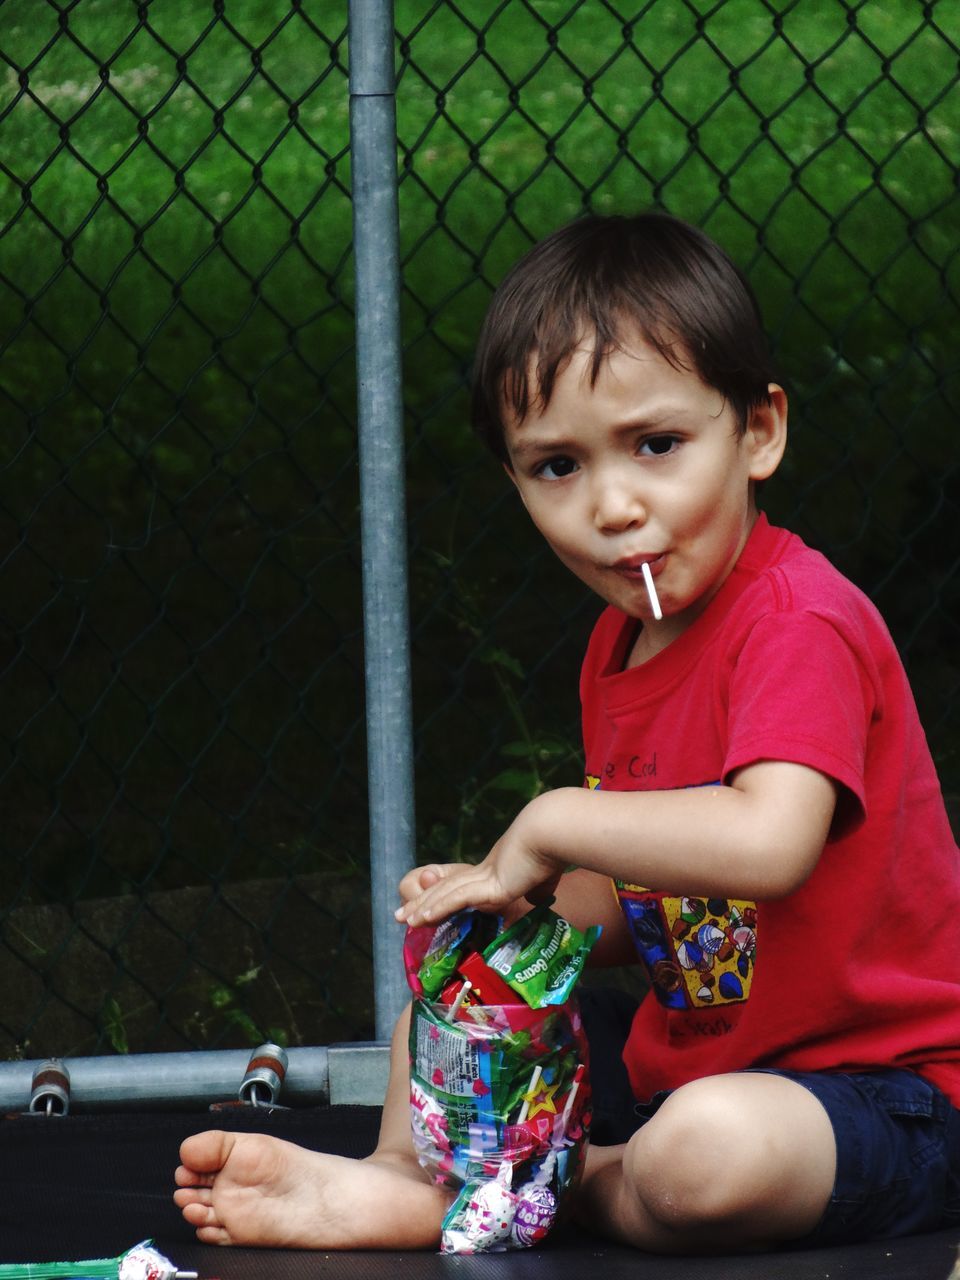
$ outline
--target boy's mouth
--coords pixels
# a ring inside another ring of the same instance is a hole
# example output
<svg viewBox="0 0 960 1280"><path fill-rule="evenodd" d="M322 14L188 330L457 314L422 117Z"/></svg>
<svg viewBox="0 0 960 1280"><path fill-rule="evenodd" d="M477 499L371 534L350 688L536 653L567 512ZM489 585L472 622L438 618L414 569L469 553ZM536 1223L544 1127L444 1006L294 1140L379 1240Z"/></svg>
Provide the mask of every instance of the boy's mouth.
<svg viewBox="0 0 960 1280"><path fill-rule="evenodd" d="M652 575L656 576L663 569L665 561L665 553L658 553L654 554L640 554L621 558L610 566L613 570L633 576L642 577L642 567L646 562Z"/></svg>

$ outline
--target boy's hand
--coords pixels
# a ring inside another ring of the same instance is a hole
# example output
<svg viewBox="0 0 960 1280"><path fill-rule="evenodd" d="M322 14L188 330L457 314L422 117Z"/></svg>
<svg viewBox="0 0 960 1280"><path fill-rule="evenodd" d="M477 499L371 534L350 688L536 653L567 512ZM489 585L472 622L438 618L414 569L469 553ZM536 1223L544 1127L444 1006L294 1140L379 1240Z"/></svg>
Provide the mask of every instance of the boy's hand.
<svg viewBox="0 0 960 1280"><path fill-rule="evenodd" d="M402 904L407 904L428 889L437 884L439 880L457 868L461 864L438 864L434 863L414 868L403 877L398 887L398 891Z"/></svg>
<svg viewBox="0 0 960 1280"><path fill-rule="evenodd" d="M542 848L549 843L543 837L549 828L550 792L529 803L482 862L476 865L460 864L431 865L408 873L401 882L400 893L403 903L395 914L397 920L411 926L438 921L465 907L499 913L524 897L530 902L542 901L551 897L564 867Z"/></svg>

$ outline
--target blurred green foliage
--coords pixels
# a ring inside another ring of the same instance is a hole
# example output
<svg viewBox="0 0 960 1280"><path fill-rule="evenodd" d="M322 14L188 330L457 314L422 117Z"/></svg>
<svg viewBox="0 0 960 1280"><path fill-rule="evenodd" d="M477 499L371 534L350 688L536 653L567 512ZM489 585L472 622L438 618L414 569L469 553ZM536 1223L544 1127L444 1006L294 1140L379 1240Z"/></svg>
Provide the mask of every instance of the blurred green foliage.
<svg viewBox="0 0 960 1280"><path fill-rule="evenodd" d="M365 846L345 6L320 0L201 3L5 0L0 18L0 383L5 425L0 447L6 765L1 808L15 867L4 892L8 902L324 868ZM654 0L641 6L550 0L473 0L469 6L398 0L398 116L420 827L431 856L480 851L526 794L559 779L576 782L576 662L595 606L545 558L492 463L480 457L466 426L466 378L474 334L494 283L531 241L582 211L662 206L707 227L747 269L761 298L793 402L794 448L767 506L824 549L876 597L905 649L947 788L960 790L957 638L960 480L957 461L959 2L921 6L742 0Z"/></svg>

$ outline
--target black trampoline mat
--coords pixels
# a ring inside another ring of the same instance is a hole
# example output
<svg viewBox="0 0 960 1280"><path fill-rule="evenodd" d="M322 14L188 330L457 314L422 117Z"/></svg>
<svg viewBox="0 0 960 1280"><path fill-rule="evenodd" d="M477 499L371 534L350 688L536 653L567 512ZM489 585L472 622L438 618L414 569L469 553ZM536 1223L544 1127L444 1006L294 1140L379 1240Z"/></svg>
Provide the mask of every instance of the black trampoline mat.
<svg viewBox="0 0 960 1280"><path fill-rule="evenodd" d="M148 1235L182 1269L195 1269L203 1280L273 1277L288 1280L319 1276L461 1280L525 1277L577 1280L598 1271L605 1280L640 1277L652 1280L947 1280L960 1244L960 1228L919 1237L839 1248L720 1258L663 1258L639 1253L569 1229L558 1231L542 1249L458 1258L429 1253L343 1253L219 1248L199 1245L171 1200L179 1142L188 1134L212 1126L270 1132L312 1148L349 1156L363 1156L373 1148L379 1116L378 1108L335 1107L272 1113L174 1114L73 1115L68 1117L22 1117L0 1121L3 1152L0 1206L0 1262L70 1260L117 1255Z"/></svg>

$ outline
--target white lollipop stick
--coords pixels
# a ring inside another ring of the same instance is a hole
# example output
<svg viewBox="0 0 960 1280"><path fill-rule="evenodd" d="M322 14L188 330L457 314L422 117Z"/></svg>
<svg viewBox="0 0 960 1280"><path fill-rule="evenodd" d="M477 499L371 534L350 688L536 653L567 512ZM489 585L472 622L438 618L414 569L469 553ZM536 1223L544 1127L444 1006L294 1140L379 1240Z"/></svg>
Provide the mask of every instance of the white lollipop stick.
<svg viewBox="0 0 960 1280"><path fill-rule="evenodd" d="M562 1143L564 1139L575 1099L581 1083L585 1075L585 1068L582 1064L578 1064L573 1079L559 1123L556 1127L554 1133L553 1146L555 1147Z"/></svg>
<svg viewBox="0 0 960 1280"><path fill-rule="evenodd" d="M655 620L661 620L663 616L656 589L648 562L644 561L641 566L642 575L649 598L653 614Z"/></svg>
<svg viewBox="0 0 960 1280"><path fill-rule="evenodd" d="M459 990L446 1016L446 1021L452 1024L472 986L471 980L465 980L462 986Z"/></svg>

